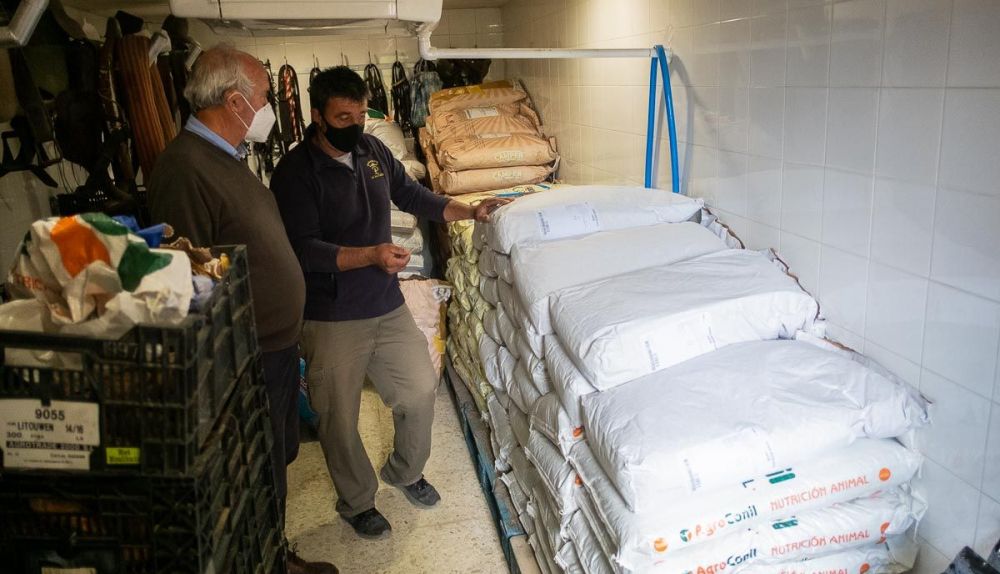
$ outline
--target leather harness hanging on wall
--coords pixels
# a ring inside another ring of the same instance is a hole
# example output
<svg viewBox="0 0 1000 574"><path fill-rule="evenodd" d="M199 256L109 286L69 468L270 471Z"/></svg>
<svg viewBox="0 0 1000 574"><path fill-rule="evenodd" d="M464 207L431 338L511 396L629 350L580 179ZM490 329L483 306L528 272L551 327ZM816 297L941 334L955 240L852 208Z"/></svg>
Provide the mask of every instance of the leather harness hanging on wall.
<svg viewBox="0 0 1000 574"><path fill-rule="evenodd" d="M364 74L365 81L369 94L368 107L379 111L388 117L388 104L381 72L376 64L370 63L365 67Z"/></svg>
<svg viewBox="0 0 1000 574"><path fill-rule="evenodd" d="M302 140L305 129L302 117L297 75L293 67L286 63L278 70L278 107L281 138L287 148Z"/></svg>
<svg viewBox="0 0 1000 574"><path fill-rule="evenodd" d="M251 149L256 158L256 174L261 181L266 181L274 170L276 163L283 155L286 149L280 133L279 124L275 123L266 142L253 144ZM269 83L267 98L268 103L277 116L277 100L271 65L268 59L263 65L267 73Z"/></svg>
<svg viewBox="0 0 1000 574"><path fill-rule="evenodd" d="M402 64L398 60L393 64L392 71L392 87L391 91L393 112L395 121L400 127L404 133L408 133L412 130L412 126L410 118L412 105L410 94L410 84L407 78L405 69Z"/></svg>
<svg viewBox="0 0 1000 574"><path fill-rule="evenodd" d="M15 92L23 114L15 116L10 122L12 130L1 133L3 156L0 162L0 176L17 171L30 171L46 185L50 187L59 187L54 179L45 171L45 167L56 164L62 159L54 138L54 132L41 94L33 79L22 49L9 49ZM19 139L21 149L15 157L10 146L11 139Z"/></svg>

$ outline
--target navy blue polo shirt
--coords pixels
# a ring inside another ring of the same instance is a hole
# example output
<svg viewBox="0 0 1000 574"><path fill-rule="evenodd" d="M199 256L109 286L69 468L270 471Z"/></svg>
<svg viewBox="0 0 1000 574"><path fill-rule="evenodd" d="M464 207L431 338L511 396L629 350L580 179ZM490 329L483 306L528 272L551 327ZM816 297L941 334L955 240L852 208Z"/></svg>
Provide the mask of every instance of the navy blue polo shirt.
<svg viewBox="0 0 1000 574"><path fill-rule="evenodd" d="M342 321L374 318L394 310L404 303L397 277L374 265L342 272L337 266L337 253L341 247L362 247L391 242L390 201L403 211L434 221L444 222L443 212L449 199L435 194L407 176L402 165L382 142L373 136L364 134L353 154L351 167L330 157L312 141L317 129L314 123L308 128L303 142L285 155L274 171L270 184L292 246L302 267L306 281L305 320Z"/></svg>

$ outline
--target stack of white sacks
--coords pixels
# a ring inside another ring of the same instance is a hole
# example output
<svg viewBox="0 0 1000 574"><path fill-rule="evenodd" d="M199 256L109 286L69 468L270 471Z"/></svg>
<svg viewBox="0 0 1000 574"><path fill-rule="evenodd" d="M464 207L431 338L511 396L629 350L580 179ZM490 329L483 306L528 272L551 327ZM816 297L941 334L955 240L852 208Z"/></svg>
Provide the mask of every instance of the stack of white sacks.
<svg viewBox="0 0 1000 574"><path fill-rule="evenodd" d="M418 219L411 214L399 210L393 203L390 213L390 220L392 240L395 245L405 248L410 252L411 257L406 267L400 274L403 279L416 275L430 276L430 272L424 255L425 251L425 244L423 234L418 224Z"/></svg>
<svg viewBox="0 0 1000 574"><path fill-rule="evenodd" d="M483 305L478 350L485 381L494 391L485 398L498 465L543 572L617 572L900 572L911 566L915 552L910 536L924 509L908 488L922 459L896 441L927 422L927 404L917 393L862 357L824 341L817 303L770 253L745 250L696 200L662 191L620 187L564 187L521 198L496 212L490 225L477 225L472 237Z"/></svg>
<svg viewBox="0 0 1000 574"><path fill-rule="evenodd" d="M448 310L449 336L447 350L452 364L471 393L480 412L485 415L487 411L487 398L492 392L492 386L487 383L484 370L480 360L480 342L485 335L484 320L486 312L493 308L483 297L480 291L479 257L481 246L474 242L474 229L472 221L457 221L447 224L452 256L447 260L445 276L455 289ZM472 193L453 197L455 201L472 204L497 195L515 193L515 189L502 189L497 191ZM516 193L542 193L547 187L528 185L516 187Z"/></svg>

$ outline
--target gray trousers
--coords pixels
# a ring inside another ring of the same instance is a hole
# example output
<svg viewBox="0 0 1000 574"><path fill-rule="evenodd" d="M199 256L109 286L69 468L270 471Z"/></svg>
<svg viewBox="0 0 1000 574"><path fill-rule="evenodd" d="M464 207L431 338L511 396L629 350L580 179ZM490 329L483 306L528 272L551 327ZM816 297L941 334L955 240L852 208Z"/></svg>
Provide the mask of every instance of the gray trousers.
<svg viewBox="0 0 1000 574"><path fill-rule="evenodd" d="M361 394L366 374L370 378L385 404L392 409L395 429L394 449L383 469L390 483L407 486L420 479L430 452L435 396L438 379L433 368L425 339L405 304L397 309L377 318L351 321L305 321L302 343L307 363L307 379L311 405L319 416L319 438L329 471L339 498L335 509L343 516L351 517L374 507L378 482L358 430Z"/></svg>

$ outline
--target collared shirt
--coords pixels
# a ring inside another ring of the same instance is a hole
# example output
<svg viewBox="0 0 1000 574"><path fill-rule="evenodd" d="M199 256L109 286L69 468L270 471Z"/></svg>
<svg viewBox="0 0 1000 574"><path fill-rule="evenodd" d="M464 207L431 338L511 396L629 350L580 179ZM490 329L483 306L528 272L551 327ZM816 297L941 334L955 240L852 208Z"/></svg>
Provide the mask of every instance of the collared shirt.
<svg viewBox="0 0 1000 574"><path fill-rule="evenodd" d="M233 146L218 134L209 128L194 115L191 115L184 128L198 135L224 151L229 155L239 160L243 160L247 153L246 147L242 142L238 148Z"/></svg>
<svg viewBox="0 0 1000 574"><path fill-rule="evenodd" d="M341 247L366 247L391 242L390 201L403 211L434 221L443 222L445 206L450 199L435 194L407 176L402 165L381 141L368 134L363 135L352 155L350 167L326 154L313 140L317 127L313 124L307 131L303 143L287 153L275 169L270 182L287 233L305 274L307 290L305 320L338 321L375 318L394 310L404 303L396 275L387 273L375 265L344 271L337 267L337 255Z"/></svg>

